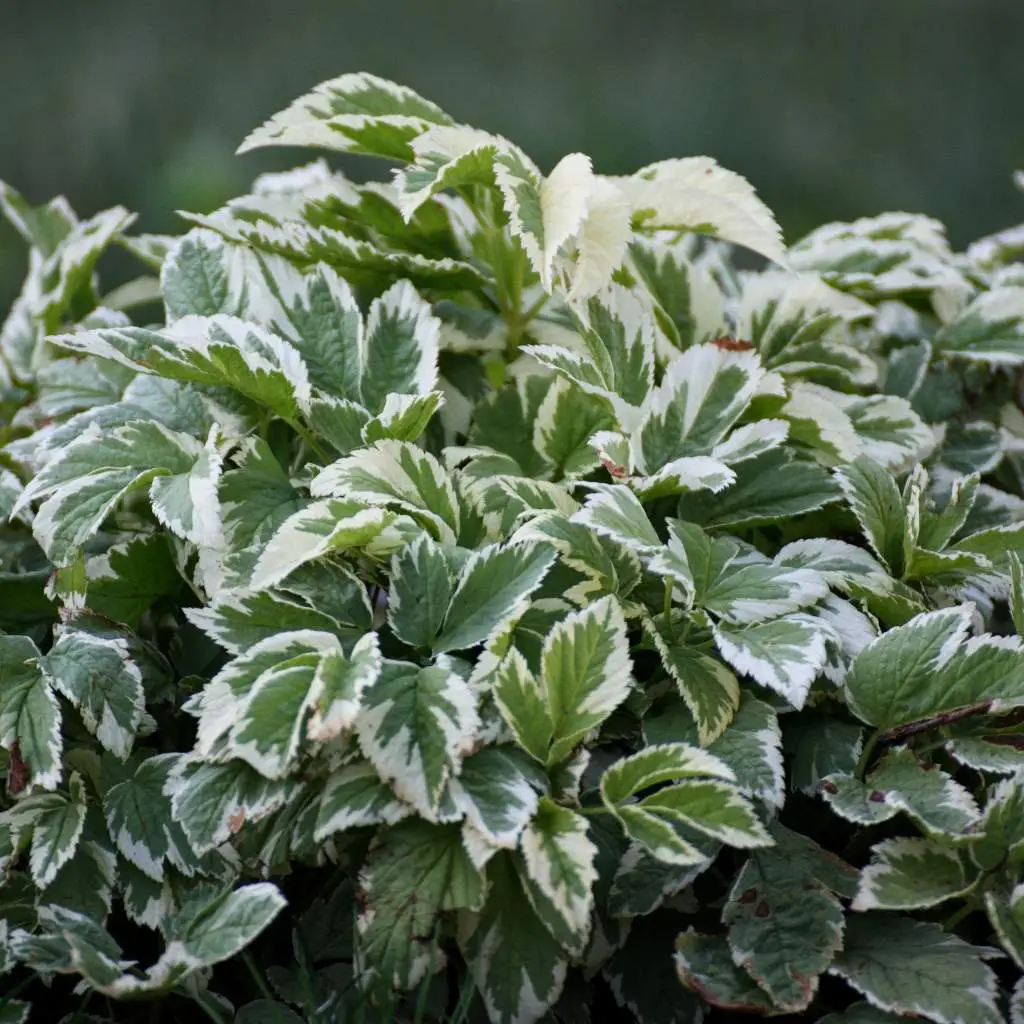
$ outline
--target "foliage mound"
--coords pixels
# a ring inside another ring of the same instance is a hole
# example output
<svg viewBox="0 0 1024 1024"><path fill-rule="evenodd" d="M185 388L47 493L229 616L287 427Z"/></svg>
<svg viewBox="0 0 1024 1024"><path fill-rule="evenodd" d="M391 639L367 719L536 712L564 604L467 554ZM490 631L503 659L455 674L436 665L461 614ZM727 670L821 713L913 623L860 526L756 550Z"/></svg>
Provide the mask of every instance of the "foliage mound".
<svg viewBox="0 0 1024 1024"><path fill-rule="evenodd" d="M1022 1020L1024 941L1024 545L1024 230L1014 229L953 253L938 222L902 212L821 228L789 248L748 182L704 157L662 161L623 178L597 175L584 154L567 155L547 176L511 141L465 126L410 90L361 73L325 83L256 130L241 148L303 145L397 163L392 181L356 184L322 161L257 179L252 192L190 222L182 238L130 234L132 216L120 207L81 221L62 198L36 208L5 186L0 203L31 249L26 283L2 328L0 516L0 734L6 783L0 807L0 1020L149 1021L186 1012L189 998L218 1022L450 1021L723 1021L733 1013L827 1015L833 1024L921 1018L940 1024ZM143 262L145 274L104 293L95 266L111 246Z"/></svg>

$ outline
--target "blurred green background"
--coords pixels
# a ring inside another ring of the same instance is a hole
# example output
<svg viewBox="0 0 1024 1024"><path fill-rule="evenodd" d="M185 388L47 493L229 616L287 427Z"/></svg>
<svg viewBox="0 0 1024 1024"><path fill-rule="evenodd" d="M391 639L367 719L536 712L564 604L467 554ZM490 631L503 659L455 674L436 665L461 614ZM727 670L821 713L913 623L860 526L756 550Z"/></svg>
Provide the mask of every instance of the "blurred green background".
<svg viewBox="0 0 1024 1024"><path fill-rule="evenodd" d="M547 170L564 153L580 149L593 155L596 169L618 173L667 156L708 154L749 177L776 211L791 242L816 223L894 209L928 212L947 222L955 245L1024 219L1024 198L1010 185L1010 172L1024 165L1024 0L703 0L397 0L87 0L0 0L0 175L37 202L63 191L82 215L119 202L141 213L141 230L177 230L174 209L208 209L245 189L256 172L311 159L300 150L232 155L248 130L319 81L345 71L367 70L408 83L464 121L514 138ZM0 236L0 310L19 286L25 255L8 230ZM369 163L343 165L355 175L380 175L384 169Z"/></svg>

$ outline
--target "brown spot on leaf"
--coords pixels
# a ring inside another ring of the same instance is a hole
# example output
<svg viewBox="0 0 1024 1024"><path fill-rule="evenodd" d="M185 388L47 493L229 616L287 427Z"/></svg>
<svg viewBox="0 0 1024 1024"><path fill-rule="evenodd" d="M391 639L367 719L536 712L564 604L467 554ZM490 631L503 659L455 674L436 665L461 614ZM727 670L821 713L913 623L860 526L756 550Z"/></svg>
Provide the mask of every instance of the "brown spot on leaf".
<svg viewBox="0 0 1024 1024"><path fill-rule="evenodd" d="M838 793L838 786L829 780L824 780L821 784L821 789L830 794L834 794Z"/></svg>
<svg viewBox="0 0 1024 1024"><path fill-rule="evenodd" d="M748 351L753 348L753 343L748 340L735 339L728 337L722 337L714 339L712 343L719 349L731 352L737 352Z"/></svg>
<svg viewBox="0 0 1024 1024"><path fill-rule="evenodd" d="M10 795L16 795L22 792L28 784L30 777L30 769L21 757L19 744L15 740L10 751L10 761L7 779L7 788Z"/></svg>
<svg viewBox="0 0 1024 1024"><path fill-rule="evenodd" d="M617 463L607 455L601 455L600 460L601 464L613 478L619 479L623 478L627 475L627 471L625 467Z"/></svg>
<svg viewBox="0 0 1024 1024"><path fill-rule="evenodd" d="M766 901L762 900L757 906L755 910L755 917L762 919L769 917L771 913L770 905Z"/></svg>
<svg viewBox="0 0 1024 1024"><path fill-rule="evenodd" d="M739 899L739 903L744 904L750 904L756 900L758 895L756 888L749 888L743 892Z"/></svg>
<svg viewBox="0 0 1024 1024"><path fill-rule="evenodd" d="M875 803L884 803L886 800L886 795L884 792L877 790L873 790L868 797L869 801Z"/></svg>
<svg viewBox="0 0 1024 1024"><path fill-rule="evenodd" d="M228 819L228 826L231 834L235 834L239 832L245 823L246 817L245 809L241 807L235 810Z"/></svg>

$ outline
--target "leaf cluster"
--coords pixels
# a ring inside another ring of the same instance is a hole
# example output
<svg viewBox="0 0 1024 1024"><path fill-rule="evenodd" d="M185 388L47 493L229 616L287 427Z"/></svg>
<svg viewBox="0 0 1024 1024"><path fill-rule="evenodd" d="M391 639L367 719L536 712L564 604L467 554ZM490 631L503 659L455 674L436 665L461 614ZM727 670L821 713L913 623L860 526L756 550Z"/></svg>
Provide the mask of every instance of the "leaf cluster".
<svg viewBox="0 0 1024 1024"><path fill-rule="evenodd" d="M0 207L29 245L29 274L0 331L0 865L0 1019L145 1020L161 999L192 1000L212 1021L329 1023L349 1020L575 1022L614 1008L642 1024L799 1013L841 1024L924 1018L937 1024L993 1024L1024 1019L1024 278L1020 227L952 252L937 221L902 213L825 226L787 249L772 215L745 180L703 156L664 161L619 178L597 174L584 154L569 154L546 175L511 141L464 125L409 89L364 73L322 83L254 132L241 147L300 146L385 159L395 168L389 183L358 184L320 161L256 180L250 193L209 214L189 214L181 237L139 236L121 207L81 221L62 198L37 207L0 184ZM139 277L106 292L96 264L115 245L140 261ZM737 269L737 245L768 260L760 271Z"/></svg>

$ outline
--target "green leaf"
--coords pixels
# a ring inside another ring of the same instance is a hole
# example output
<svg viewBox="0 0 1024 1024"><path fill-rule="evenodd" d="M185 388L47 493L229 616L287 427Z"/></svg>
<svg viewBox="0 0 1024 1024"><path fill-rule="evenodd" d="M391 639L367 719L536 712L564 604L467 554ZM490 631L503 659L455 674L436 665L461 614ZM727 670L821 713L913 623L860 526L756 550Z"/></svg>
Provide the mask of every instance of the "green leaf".
<svg viewBox="0 0 1024 1024"><path fill-rule="evenodd" d="M62 866L51 884L39 893L39 905L58 905L100 921L106 918L111 908L113 887L118 870L116 857L98 830L92 828L94 822L87 813L86 825L73 857Z"/></svg>
<svg viewBox="0 0 1024 1024"><path fill-rule="evenodd" d="M228 960L253 942L258 935L268 926L286 905L286 900L274 884L262 882L242 886L208 903L178 931L172 933L168 953L179 943L183 953L195 963L210 966Z"/></svg>
<svg viewBox="0 0 1024 1024"><path fill-rule="evenodd" d="M167 883L157 883L129 862L120 859L116 865L121 901L127 916L136 923L153 928L162 928L165 921L172 911L173 901Z"/></svg>
<svg viewBox="0 0 1024 1024"><path fill-rule="evenodd" d="M706 856L673 826L679 824L738 847L759 846L771 841L752 809L732 784L733 773L722 761L705 751L678 742L651 747L617 762L605 771L601 781L602 800L609 811L618 817L629 837L645 846L653 856L668 863L683 865L698 864ZM635 794L663 782L675 782L635 802L630 801Z"/></svg>
<svg viewBox="0 0 1024 1024"><path fill-rule="evenodd" d="M408 443L383 440L327 467L312 481L311 490L314 497L333 497L354 500L377 506L393 507L416 518L442 543L455 543L459 534L460 522L459 504L451 478L434 457Z"/></svg>
<svg viewBox="0 0 1024 1024"><path fill-rule="evenodd" d="M447 551L424 532L392 558L388 610L388 621L395 634L409 646L430 648L441 631L446 613L455 587L454 577L457 565L453 552Z"/></svg>
<svg viewBox="0 0 1024 1024"><path fill-rule="evenodd" d="M86 566L87 584L87 605L91 611L134 628L159 598L178 594L182 582L166 536L155 535L134 537L110 547L103 555L88 559Z"/></svg>
<svg viewBox="0 0 1024 1024"><path fill-rule="evenodd" d="M17 803L6 815L8 822L16 833L25 828L31 829L31 845L29 867L32 878L38 888L44 889L52 883L60 870L74 855L82 835L86 820L87 800L85 785L77 772L70 775L68 795L60 793L42 793L28 796Z"/></svg>
<svg viewBox="0 0 1024 1024"><path fill-rule="evenodd" d="M890 819L901 811L906 812L929 831L957 835L965 833L979 818L977 806L968 791L938 768L921 766L912 750L901 746L887 754L863 783L855 779L841 776L832 776L822 784L822 793L836 812L849 820L862 824L871 824Z"/></svg>
<svg viewBox="0 0 1024 1024"><path fill-rule="evenodd" d="M555 560L555 553L549 545L536 543L522 543L503 547L491 546L472 554L462 569L459 581L444 617L443 627L431 646L435 652L465 649L483 642L505 623L518 617L525 609L526 600L541 584Z"/></svg>
<svg viewBox="0 0 1024 1024"><path fill-rule="evenodd" d="M506 722L512 730L519 745L541 764L547 764L553 732L553 725L548 704L546 691L530 670L525 659L514 647L507 654L497 669L494 681L493 697Z"/></svg>
<svg viewBox="0 0 1024 1024"><path fill-rule="evenodd" d="M583 524L566 518L559 512L539 512L519 529L512 538L515 542L530 541L542 541L555 546L561 562L582 575L585 580L565 593L566 597L581 605L585 605L602 596L611 595L625 601L640 582L641 570L639 558L631 549L612 539L592 531Z"/></svg>
<svg viewBox="0 0 1024 1024"><path fill-rule="evenodd" d="M327 650L319 661L313 686L316 696L312 714L306 725L307 738L316 742L327 742L353 729L362 701L362 692L376 681L380 674L382 662L376 633L370 632L360 637L347 657L337 650Z"/></svg>
<svg viewBox="0 0 1024 1024"><path fill-rule="evenodd" d="M934 341L937 350L946 356L980 362L994 366L1015 366L1024 361L1024 287L998 287L980 294L937 332Z"/></svg>
<svg viewBox="0 0 1024 1024"><path fill-rule="evenodd" d="M753 809L734 786L712 780L684 783L664 788L640 801L638 808L644 814L693 828L726 844L740 848L768 845L771 841Z"/></svg>
<svg viewBox="0 0 1024 1024"><path fill-rule="evenodd" d="M408 282L403 281L395 285L371 305L363 345L363 364L361 370L360 391L363 404L375 414L385 409L389 394L426 395L434 389L437 378L438 340L441 323Z"/></svg>
<svg viewBox="0 0 1024 1024"><path fill-rule="evenodd" d="M985 896L985 905L991 923L1001 944L1019 968L1024 969L1024 883L1014 887L1008 898L1003 894L989 891Z"/></svg>
<svg viewBox="0 0 1024 1024"><path fill-rule="evenodd" d="M731 566L708 587L701 600L704 607L723 621L731 624L745 625L780 616L814 604L828 596L828 588L823 578L813 570L780 568L770 564L750 564L735 568Z"/></svg>
<svg viewBox="0 0 1024 1024"><path fill-rule="evenodd" d="M655 625L650 632L666 669L674 681L697 727L697 740L703 747L711 744L721 735L731 721L740 702L740 687L733 672L719 661L702 652L668 641L661 627Z"/></svg>
<svg viewBox="0 0 1024 1024"><path fill-rule="evenodd" d="M735 482L722 494L708 495L702 494L686 495L680 499L680 517L711 529L735 528L773 522L813 512L839 499L839 491L827 472L815 463L795 459L786 451L770 451L735 467Z"/></svg>
<svg viewBox="0 0 1024 1024"><path fill-rule="evenodd" d="M851 909L861 911L873 909L890 910L908 910L932 907L952 898L964 895L972 883L961 858L955 850L922 838L896 838L881 841L873 847L871 861L861 872L859 888Z"/></svg>
<svg viewBox="0 0 1024 1024"><path fill-rule="evenodd" d="M892 914L873 914L862 917L854 916L848 920L843 951L838 953L829 972L843 978L878 1008L892 1013L923 1016L937 1024L998 1024L1002 1019L996 1005L997 989L995 976L983 962L995 953L986 947L975 947L935 925Z"/></svg>
<svg viewBox="0 0 1024 1024"><path fill-rule="evenodd" d="M674 944L679 931L678 919L674 914L662 913L645 918L641 925L632 929L625 944L603 968L602 972L610 987L618 1005L628 1009L637 1020L650 1024L692 1024L702 1012L696 997L681 989L672 966Z"/></svg>
<svg viewBox="0 0 1024 1024"><path fill-rule="evenodd" d="M0 209L6 218L29 246L38 250L44 256L50 256L77 223L77 218L64 197L58 197L43 205L34 207L26 201L22 195L6 182L0 182Z"/></svg>
<svg viewBox="0 0 1024 1024"><path fill-rule="evenodd" d="M589 940L594 899L592 890L597 874L594 864L597 849L587 835L587 822L583 816L544 797L534 817L522 834L521 845L524 866L523 879L524 888L537 914L562 946L580 956Z"/></svg>
<svg viewBox="0 0 1024 1024"><path fill-rule="evenodd" d="M279 585L299 568L335 552L365 547L381 536L396 519L395 514L385 509L368 507L360 502L329 498L310 504L289 516L280 524L259 555L252 570L250 585L256 591Z"/></svg>
<svg viewBox="0 0 1024 1024"><path fill-rule="evenodd" d="M598 457L590 443L593 436L613 422L600 402L571 384L557 379L549 389L538 411L534 429L534 446L549 467L549 473L556 479L581 476L596 468Z"/></svg>
<svg viewBox="0 0 1024 1024"><path fill-rule="evenodd" d="M190 622L201 630L232 654L237 654L282 631L309 630L334 633L342 637L344 632L337 621L320 611L271 591L221 591L214 603L205 608L187 609L186 614Z"/></svg>
<svg viewBox="0 0 1024 1024"><path fill-rule="evenodd" d="M177 760L177 754L151 755L139 764L132 775L108 789L103 797L103 810L110 836L124 858L153 880L162 881L165 876L165 861L186 875L192 875L196 867L196 857L180 826L172 817L171 802L165 791L171 771Z"/></svg>
<svg viewBox="0 0 1024 1024"><path fill-rule="evenodd" d="M800 870L824 883L836 895L851 899L855 896L857 890L858 874L857 870L804 835L790 830L775 822L769 830L775 842L775 849L794 865L800 865Z"/></svg>
<svg viewBox="0 0 1024 1024"><path fill-rule="evenodd" d="M539 409L552 385L551 381L538 374L516 380L514 387L509 386L484 396L476 406L469 434L469 443L491 449L507 456L519 467L517 471L532 477L545 476L546 463L534 446L534 429Z"/></svg>
<svg viewBox="0 0 1024 1024"><path fill-rule="evenodd" d="M305 362L311 385L327 395L354 401L360 401L361 358L366 345L359 308L348 284L329 266L318 264L309 273L301 274L291 262L282 257L266 255L259 258L259 270L248 276L255 287L261 275L265 283L261 293L251 298L245 317L265 325L293 345ZM406 282L396 293L411 293L411 301L418 301L413 289Z"/></svg>
<svg viewBox="0 0 1024 1024"><path fill-rule="evenodd" d="M625 621L617 604L612 598L604 598L584 609L569 615L552 630L545 641L541 657L542 679L552 730L551 748L548 753L548 764L554 764L568 756L586 733L600 725L627 696L631 683L631 668Z"/></svg>
<svg viewBox="0 0 1024 1024"><path fill-rule="evenodd" d="M630 244L630 264L656 302L655 315L661 328L668 334L677 348L683 349L696 342L708 340L720 335L724 319L724 297L717 282L708 267L691 261L686 245L667 241L663 238L638 236Z"/></svg>
<svg viewBox="0 0 1024 1024"><path fill-rule="evenodd" d="M606 806L614 813L617 806L626 804L633 795L652 786L667 782L677 782L686 778L709 777L734 782L734 773L726 764L710 753L684 743L672 742L650 746L638 753L619 760L606 769L601 780L601 794Z"/></svg>
<svg viewBox="0 0 1024 1024"><path fill-rule="evenodd" d="M57 418L76 411L116 403L121 399L123 390L133 376L131 372L114 363L87 358L82 360L60 359L40 367L36 377L39 390L39 408L44 415Z"/></svg>
<svg viewBox="0 0 1024 1024"><path fill-rule="evenodd" d="M767 622L743 627L734 627L719 623L712 625L715 641L722 656L736 671L750 676L757 682L781 695L796 709L801 709L806 701L812 682L825 665L827 658L826 644L833 634L829 626L820 619L807 614L796 613Z"/></svg>
<svg viewBox="0 0 1024 1024"><path fill-rule="evenodd" d="M1011 585L1009 602L1012 620L1019 636L1024 635L1024 563L1015 552L1009 551L1008 555L1011 577Z"/></svg>
<svg viewBox="0 0 1024 1024"><path fill-rule="evenodd" d="M843 593L859 588L871 593L888 594L894 584L885 569L869 552L844 541L825 538L811 538L792 542L781 549L773 561L775 565L791 568L805 568L812 569L819 573L831 587Z"/></svg>
<svg viewBox="0 0 1024 1024"><path fill-rule="evenodd" d="M249 300L247 274L258 269L248 250L227 244L219 235L205 229L194 229L178 240L161 264L160 288L169 322L191 315L208 316L223 314L242 317L253 304Z"/></svg>
<svg viewBox="0 0 1024 1024"><path fill-rule="evenodd" d="M234 457L237 468L224 472L219 484L224 532L233 560L241 560L245 552L254 551L237 570L232 563L231 569L244 577L243 582L247 583L251 562L282 523L305 504L266 442L259 438L246 438L236 451Z"/></svg>
<svg viewBox="0 0 1024 1024"><path fill-rule="evenodd" d="M398 205L407 221L433 196L447 189L462 189L474 185L495 186L495 158L499 151L514 150L510 143L499 137L467 126L442 124L428 129L411 142L413 165L399 169L395 177Z"/></svg>
<svg viewBox="0 0 1024 1024"><path fill-rule="evenodd" d="M487 746L465 759L459 776L450 782L453 798L459 809L464 812L469 823L493 845L510 849L516 846L523 831L538 809L539 793L547 790L547 777L540 769L513 746Z"/></svg>
<svg viewBox="0 0 1024 1024"><path fill-rule="evenodd" d="M40 665L56 690L63 694L78 710L87 729L95 735L102 745L124 761L130 753L144 711L144 695L141 670L131 659L125 640L105 639L76 631L63 631L49 652L40 659Z"/></svg>
<svg viewBox="0 0 1024 1024"><path fill-rule="evenodd" d="M0 635L0 745L12 752L16 747L20 757L28 767L32 784L51 790L56 788L62 776L62 754L63 746L60 709L50 681L39 668L39 650L28 637Z"/></svg>
<svg viewBox="0 0 1024 1024"><path fill-rule="evenodd" d="M264 146L311 146L344 152L363 153L409 161L414 157L409 143L432 124L451 124L451 119L439 107L421 97L411 89L364 72L344 75L324 82L277 114L249 135L239 148L241 153Z"/></svg>
<svg viewBox="0 0 1024 1024"><path fill-rule="evenodd" d="M732 353L709 344L691 347L669 366L662 382L645 405L645 415L637 430L635 445L639 470L652 474L675 460L687 457L714 454L713 450L739 418L754 395L764 376L764 371L756 354L751 352Z"/></svg>
<svg viewBox="0 0 1024 1024"><path fill-rule="evenodd" d="M260 672L234 712L225 747L229 754L246 762L267 778L281 778L288 774L297 759L307 717L324 697L325 679L320 669L323 658L332 652L340 654L340 646L333 635L309 631L277 634L266 642L268 651L276 644L279 650L290 637L296 648L281 656L276 663Z"/></svg>
<svg viewBox="0 0 1024 1024"><path fill-rule="evenodd" d="M240 1007L234 1019L234 1024L302 1024L302 1019L285 1004L265 999L258 999Z"/></svg>
<svg viewBox="0 0 1024 1024"><path fill-rule="evenodd" d="M885 632L858 655L844 682L849 706L859 719L884 730L964 709L987 710L994 699L1009 705L1024 701L1024 654L1016 640L985 635L968 640L972 610L969 604L916 616L904 625Z"/></svg>
<svg viewBox="0 0 1024 1024"><path fill-rule="evenodd" d="M587 301L585 308L585 317L577 317L577 324L588 353L598 368L608 391L618 396L630 406L639 409L654 385L654 362L655 328L653 318L635 295L618 285L614 285Z"/></svg>
<svg viewBox="0 0 1024 1024"><path fill-rule="evenodd" d="M744 970L734 964L726 938L722 936L701 935L691 928L677 937L675 951L675 965L681 984L712 1006L727 1011L764 1014L774 1009L769 998Z"/></svg>
<svg viewBox="0 0 1024 1024"><path fill-rule="evenodd" d="M947 751L960 764L995 774L1011 774L1024 769L1024 752L1018 749L1010 743L999 742L998 738L988 740L982 737L968 736L951 740L946 744Z"/></svg>
<svg viewBox="0 0 1024 1024"><path fill-rule="evenodd" d="M662 547L662 542L637 497L624 485L595 485L582 510L573 516L573 521L584 524L595 532L618 542L642 555L648 554Z"/></svg>
<svg viewBox="0 0 1024 1024"><path fill-rule="evenodd" d="M359 827L394 824L410 814L411 808L397 799L389 787L382 781L371 765L365 762L357 762L338 769L329 775L319 803L314 835L315 841L319 843L336 833Z"/></svg>
<svg viewBox="0 0 1024 1024"><path fill-rule="evenodd" d="M879 1009L865 1001L853 1003L841 1013L831 1013L821 1018L819 1024L874 1024L896 1024L905 1018Z"/></svg>
<svg viewBox="0 0 1024 1024"><path fill-rule="evenodd" d="M500 853L489 862L487 875L488 889L487 900L480 913L462 915L459 922L458 939L472 976L483 998L490 1020L496 1024L531 1024L542 1017L558 998L564 986L568 956L537 916L523 889L510 855Z"/></svg>
<svg viewBox="0 0 1024 1024"><path fill-rule="evenodd" d="M973 862L986 871L994 871L1007 864L1012 864L1019 861L1024 850L1024 776L1018 774L1003 780L990 790L981 820L975 829L979 835L969 848Z"/></svg>
<svg viewBox="0 0 1024 1024"><path fill-rule="evenodd" d="M288 794L287 785L279 780L266 779L244 762L237 760L219 764L198 764L191 768L178 766L165 791L171 795L173 816L181 825L195 851L201 856L224 842L247 822L255 822L277 810L284 804Z"/></svg>
<svg viewBox="0 0 1024 1024"><path fill-rule="evenodd" d="M856 516L864 534L877 556L895 577L900 577L904 569L904 538L906 530L906 516L902 497L891 475L875 461L863 455L836 471L836 476L851 509Z"/></svg>
<svg viewBox="0 0 1024 1024"><path fill-rule="evenodd" d="M350 570L338 562L327 561L314 564L307 564L289 574L277 587L280 591L296 597L342 624L362 633L369 632L373 626L374 617L366 584Z"/></svg>
<svg viewBox="0 0 1024 1024"><path fill-rule="evenodd" d="M179 500L188 495L192 504L193 524L181 534L209 540L215 527L210 515L216 513L201 501L209 502L209 483L198 481L194 492L190 473L207 453L202 445L189 436L171 431L155 422L134 422L102 434L92 427L57 454L33 479L22 496L22 504L43 499L34 521L35 538L58 566L70 564L79 548L99 529L105 519L126 494L146 487L155 499L160 493L169 494L168 484L179 491ZM162 492L155 490L160 478L169 478ZM179 506L174 510L179 514L186 511Z"/></svg>
<svg viewBox="0 0 1024 1024"><path fill-rule="evenodd" d="M93 331L53 337L53 342L71 350L113 359L133 368L156 373L164 377L199 384L228 387L291 423L310 408L311 388L307 366L299 352L292 344L266 328L234 317L220 314L211 317L185 316L160 331L129 327Z"/></svg>
<svg viewBox="0 0 1024 1024"><path fill-rule="evenodd" d="M773 708L747 692L743 692L736 711L728 726L711 741L702 745L733 772L737 786L747 795L756 797L775 807L781 807L784 800L784 777L778 716ZM689 743L699 741L699 728L681 704L675 702L665 705L657 705L644 717L643 728L646 741L652 745L677 741Z"/></svg>
<svg viewBox="0 0 1024 1024"><path fill-rule="evenodd" d="M792 756L789 774L791 790L807 793L816 793L822 780L831 775L853 775L863 747L863 730L860 726L831 715L826 716L806 710L800 717L794 716L786 721L785 747Z"/></svg>
<svg viewBox="0 0 1024 1024"><path fill-rule="evenodd" d="M862 454L876 461L889 470L898 472L928 456L935 447L935 438L930 428L917 414L906 399L889 395L872 395L843 399L844 410L856 432Z"/></svg>
<svg viewBox="0 0 1024 1024"><path fill-rule="evenodd" d="M367 905L362 919L360 942L367 964L386 987L411 988L418 984L430 969L438 969L445 963L435 941L435 919L441 911L480 908L484 900L484 881L464 850L458 826L438 826L414 819L379 831L372 845L361 878Z"/></svg>
<svg viewBox="0 0 1024 1024"><path fill-rule="evenodd" d="M816 996L819 978L843 943L843 912L840 903L828 888L780 849L754 850L737 877L723 911L723 922L729 927L729 943L734 961L744 968L772 1000L776 1007L785 1012L803 1011Z"/></svg>
<svg viewBox="0 0 1024 1024"><path fill-rule="evenodd" d="M362 752L399 797L413 805L426 820L436 820L445 783L453 773L457 775L464 755L469 752L479 726L475 696L464 680L455 674L439 667L423 668L404 662L384 661L378 679L363 691L363 706L356 720L356 727Z"/></svg>
<svg viewBox="0 0 1024 1024"><path fill-rule="evenodd" d="M624 181L624 186L633 214L634 224L645 230L694 231L713 235L723 240L743 246L779 263L786 263L786 251L781 232L770 210L757 196L753 187L741 176L722 167L708 156L665 160L646 166Z"/></svg>

